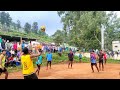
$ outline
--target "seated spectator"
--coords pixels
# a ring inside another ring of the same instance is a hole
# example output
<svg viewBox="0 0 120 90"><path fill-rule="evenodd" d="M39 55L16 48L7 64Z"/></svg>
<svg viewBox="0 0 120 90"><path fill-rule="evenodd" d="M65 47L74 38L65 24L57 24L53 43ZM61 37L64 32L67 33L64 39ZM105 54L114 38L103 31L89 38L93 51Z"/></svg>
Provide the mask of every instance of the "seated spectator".
<svg viewBox="0 0 120 90"><path fill-rule="evenodd" d="M20 61L20 50L19 51L18 49L17 56Z"/></svg>
<svg viewBox="0 0 120 90"><path fill-rule="evenodd" d="M11 55L11 52L8 50L7 49L6 54L6 55L8 59Z"/></svg>
<svg viewBox="0 0 120 90"><path fill-rule="evenodd" d="M14 55L15 53L13 48L10 52L10 53Z"/></svg>
<svg viewBox="0 0 120 90"><path fill-rule="evenodd" d="M15 66L16 62L12 59L16 56L13 54L12 53L11 57L8 58L10 65L11 66Z"/></svg>

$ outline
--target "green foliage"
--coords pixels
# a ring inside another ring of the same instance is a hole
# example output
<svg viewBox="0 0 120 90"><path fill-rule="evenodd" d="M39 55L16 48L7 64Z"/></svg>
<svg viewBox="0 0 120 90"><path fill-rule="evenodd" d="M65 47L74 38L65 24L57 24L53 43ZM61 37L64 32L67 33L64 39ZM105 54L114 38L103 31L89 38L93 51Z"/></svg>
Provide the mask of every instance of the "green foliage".
<svg viewBox="0 0 120 90"><path fill-rule="evenodd" d="M52 34L53 40L56 44L62 44L64 41L64 35L63 31L59 30L57 30L54 34L53 36Z"/></svg>
<svg viewBox="0 0 120 90"><path fill-rule="evenodd" d="M61 18L61 23L62 21L64 28L63 26L64 35L65 35L64 37L66 41L68 44L73 45L79 47L85 47L87 49L92 48L96 49L100 49L101 45L101 26L103 25L105 28L105 47L106 49L110 49L113 47L110 47L113 40L118 40L120 39L119 34L120 36L120 33L118 29L120 28L120 20L113 11L108 13L104 11L58 11L58 14Z"/></svg>
<svg viewBox="0 0 120 90"><path fill-rule="evenodd" d="M31 25L27 22L24 27L24 29L26 33L30 33L31 29Z"/></svg>
<svg viewBox="0 0 120 90"><path fill-rule="evenodd" d="M38 28L38 23L36 22L34 22L32 26L32 31L37 34Z"/></svg>
<svg viewBox="0 0 120 90"><path fill-rule="evenodd" d="M18 32L21 27L21 23L20 20L17 20L17 24L16 25L18 29Z"/></svg>

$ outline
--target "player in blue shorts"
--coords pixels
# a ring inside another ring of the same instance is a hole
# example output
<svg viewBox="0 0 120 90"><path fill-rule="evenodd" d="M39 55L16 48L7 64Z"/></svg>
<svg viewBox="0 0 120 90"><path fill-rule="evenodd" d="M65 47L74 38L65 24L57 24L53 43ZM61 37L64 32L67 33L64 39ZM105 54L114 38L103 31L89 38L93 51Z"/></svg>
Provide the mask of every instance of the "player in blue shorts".
<svg viewBox="0 0 120 90"><path fill-rule="evenodd" d="M40 69L42 62L42 56L41 54L38 58L37 62L36 60L37 69L35 73L37 73L37 71L39 76ZM38 51L42 53L42 51L40 50Z"/></svg>

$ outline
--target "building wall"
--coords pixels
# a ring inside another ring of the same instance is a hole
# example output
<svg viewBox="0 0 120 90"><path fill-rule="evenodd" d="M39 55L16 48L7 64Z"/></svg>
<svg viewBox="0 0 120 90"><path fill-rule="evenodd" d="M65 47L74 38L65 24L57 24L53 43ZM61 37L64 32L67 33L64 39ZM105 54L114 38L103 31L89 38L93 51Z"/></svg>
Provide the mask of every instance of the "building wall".
<svg viewBox="0 0 120 90"><path fill-rule="evenodd" d="M113 41L112 43L112 47L113 51L117 51L120 50L120 41Z"/></svg>

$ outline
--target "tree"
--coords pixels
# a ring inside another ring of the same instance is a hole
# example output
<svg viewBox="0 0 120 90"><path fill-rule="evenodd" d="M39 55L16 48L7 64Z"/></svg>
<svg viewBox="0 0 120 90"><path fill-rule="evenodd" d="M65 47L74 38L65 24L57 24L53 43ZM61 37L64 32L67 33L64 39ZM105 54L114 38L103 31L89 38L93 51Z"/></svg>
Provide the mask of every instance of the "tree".
<svg viewBox="0 0 120 90"><path fill-rule="evenodd" d="M14 28L15 31L17 28L17 24L15 22L11 22L11 24Z"/></svg>
<svg viewBox="0 0 120 90"><path fill-rule="evenodd" d="M10 13L1 12L0 15L0 21L2 25L2 28L5 29L5 24L8 28L8 32L9 30L9 28L11 24L12 20L12 19L9 14Z"/></svg>
<svg viewBox="0 0 120 90"><path fill-rule="evenodd" d="M21 23L18 19L17 22L17 24L18 32L21 27Z"/></svg>
<svg viewBox="0 0 120 90"><path fill-rule="evenodd" d="M9 13L6 13L6 15L5 22L8 28L8 32L10 27L10 26L12 22L12 18L10 17Z"/></svg>
<svg viewBox="0 0 120 90"><path fill-rule="evenodd" d="M0 16L1 20L2 28L3 30L6 20L5 21L6 18L6 13L5 12L1 12Z"/></svg>
<svg viewBox="0 0 120 90"><path fill-rule="evenodd" d="M32 31L37 34L38 28L38 23L36 22L34 22L32 26Z"/></svg>
<svg viewBox="0 0 120 90"><path fill-rule="evenodd" d="M57 30L52 36L53 40L56 44L62 44L64 41L64 34L61 30Z"/></svg>
<svg viewBox="0 0 120 90"><path fill-rule="evenodd" d="M24 25L24 29L26 33L29 33L31 30L31 26L28 22Z"/></svg>
<svg viewBox="0 0 120 90"><path fill-rule="evenodd" d="M110 41L112 40L116 40L114 39L119 37L117 37L113 38L113 36L119 36L120 34L118 35L118 31L115 31L119 29L120 23L120 18L119 20L113 12L106 13L105 11L58 11L58 14L61 18L61 22L62 22L64 26L63 28L65 36L66 39L67 37L67 43L71 44L69 45L74 45L78 47L85 47L87 49L92 48L96 49L100 49L101 45L101 26L103 25L105 28L105 38L107 39L106 41L106 45L110 44L111 46L112 41ZM105 47L110 49L110 47L107 46ZM110 39L107 38L111 38L112 39L110 40Z"/></svg>

